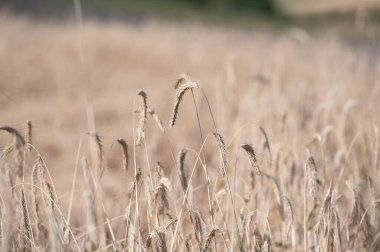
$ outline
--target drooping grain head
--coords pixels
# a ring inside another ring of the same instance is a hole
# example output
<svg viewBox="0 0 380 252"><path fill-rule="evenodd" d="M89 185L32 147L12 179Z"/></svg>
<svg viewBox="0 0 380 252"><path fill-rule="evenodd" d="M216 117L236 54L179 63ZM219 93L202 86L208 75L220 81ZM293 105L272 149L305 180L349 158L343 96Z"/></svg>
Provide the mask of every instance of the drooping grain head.
<svg viewBox="0 0 380 252"><path fill-rule="evenodd" d="M23 160L23 148L25 145L25 141L19 132L15 129L11 127L4 125L0 125L0 130L6 131L7 132L14 136L14 143L16 151L15 153L16 173L18 180L21 182L23 178L24 173Z"/></svg>
<svg viewBox="0 0 380 252"><path fill-rule="evenodd" d="M252 170L256 170L257 174L260 175L261 175L261 172L259 167L258 162L256 155L256 153L252 146L253 145L247 144L249 143L245 143L240 146L244 149L248 156Z"/></svg>
<svg viewBox="0 0 380 252"><path fill-rule="evenodd" d="M136 135L136 140L135 140L137 145L141 145L141 142L144 137L145 128L145 124L147 116L147 108L148 110L147 101L147 94L142 90L138 92L138 95L141 96L142 100L139 110L139 120Z"/></svg>
<svg viewBox="0 0 380 252"><path fill-rule="evenodd" d="M184 95L188 90L195 89L199 88L198 84L195 82L188 80L186 80L183 84L179 85L176 89L176 93L175 96L173 109L171 114L170 125L171 129L175 124L178 116L179 108L180 105ZM183 81L179 82L182 83L182 82Z"/></svg>

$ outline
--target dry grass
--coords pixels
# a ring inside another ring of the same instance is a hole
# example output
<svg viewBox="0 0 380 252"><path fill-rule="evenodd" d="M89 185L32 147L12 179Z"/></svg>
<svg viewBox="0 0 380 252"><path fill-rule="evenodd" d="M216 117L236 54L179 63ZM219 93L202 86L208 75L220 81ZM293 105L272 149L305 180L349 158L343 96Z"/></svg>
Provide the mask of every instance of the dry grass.
<svg viewBox="0 0 380 252"><path fill-rule="evenodd" d="M376 251L380 249L379 211L377 206L380 189L376 182L379 177L379 110L380 106L379 53L375 47L351 45L332 33L322 38L292 31L277 35L256 32L236 31L185 24L179 25L156 23L132 24L85 22L81 33L70 23L44 23L0 13L0 64L1 146L0 161L0 238L2 251L227 251L296 251L309 250L332 251ZM177 79L178 73L188 72Z"/></svg>

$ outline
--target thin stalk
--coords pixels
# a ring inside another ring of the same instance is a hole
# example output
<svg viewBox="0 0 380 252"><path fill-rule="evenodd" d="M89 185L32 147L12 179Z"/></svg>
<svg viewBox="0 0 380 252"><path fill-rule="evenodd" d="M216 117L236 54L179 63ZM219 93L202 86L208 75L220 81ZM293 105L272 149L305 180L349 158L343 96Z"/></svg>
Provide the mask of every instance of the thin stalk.
<svg viewBox="0 0 380 252"><path fill-rule="evenodd" d="M207 97L203 89L201 88L199 88L201 91L206 101L210 115L212 119L214 128L216 133L218 133L219 132L217 128L215 119L212 111L211 106ZM226 177L226 180L227 184L230 194L231 202L233 206L233 211L236 224L238 233L240 233L238 225L238 222L236 213L234 205L234 201L232 196L231 193L231 188L229 180L227 175Z"/></svg>
<svg viewBox="0 0 380 252"><path fill-rule="evenodd" d="M211 182L208 173L207 165L205 155L205 151L203 147L201 153L204 165L204 169L206 177L207 183L207 187L209 206L209 213L211 217L211 221L213 222L213 218L211 196L211 192L210 188L211 186ZM196 112L197 119L199 131L200 132L201 144L202 146L204 142L204 141L201 124L198 111L197 105L195 99L193 90L191 88L191 92L195 108Z"/></svg>
<svg viewBox="0 0 380 252"><path fill-rule="evenodd" d="M187 201L186 200L187 196L190 186L191 181L195 171L198 161L200 162L203 167L204 165L200 159L200 154L202 150L204 147L205 142L204 141L199 152L197 155L197 157L195 163L193 167L192 172L188 181L188 183L183 200L182 201L180 210L176 225L175 230L171 244L170 248L170 252L172 252L174 248L174 244L176 239L177 234L181 219L183 210L183 207ZM206 140L207 138L209 136L206 136Z"/></svg>
<svg viewBox="0 0 380 252"><path fill-rule="evenodd" d="M142 244L141 239L140 227L140 219L138 218L139 210L139 199L138 188L136 185L135 192L136 207L135 211L134 228L134 233L136 229L136 222L137 220L138 236L138 240L140 245ZM135 178L137 175L137 170L136 151L136 143L137 142L133 141L133 152L134 166ZM135 123L134 112L131 112L134 114L132 114L133 120L132 119L133 124L132 129L133 127L133 136L135 136ZM133 251L135 251L135 242L133 246ZM133 111L135 110L135 103L134 101Z"/></svg>

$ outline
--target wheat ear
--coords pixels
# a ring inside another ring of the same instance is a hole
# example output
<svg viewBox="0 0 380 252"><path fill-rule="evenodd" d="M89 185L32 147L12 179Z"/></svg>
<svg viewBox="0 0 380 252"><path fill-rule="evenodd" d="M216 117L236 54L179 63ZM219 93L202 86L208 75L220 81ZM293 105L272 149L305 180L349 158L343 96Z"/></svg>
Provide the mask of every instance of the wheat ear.
<svg viewBox="0 0 380 252"><path fill-rule="evenodd" d="M125 171L128 171L129 161L128 146L127 142L123 139L118 139L117 142L121 145L123 153L123 166Z"/></svg>
<svg viewBox="0 0 380 252"><path fill-rule="evenodd" d="M183 79L185 78L181 79L179 80L181 81L177 81L178 85L176 85L176 93L174 101L174 104L171 116L170 123L170 125L171 129L175 125L178 114L180 104L186 91L190 90L194 88L196 89L199 88L198 84L188 79Z"/></svg>
<svg viewBox="0 0 380 252"><path fill-rule="evenodd" d="M256 170L259 176L260 174L261 176L261 172L259 167L258 162L256 155L256 153L252 146L253 145L247 144L249 143L245 143L240 146L244 149L248 156L252 169L256 169Z"/></svg>
<svg viewBox="0 0 380 252"><path fill-rule="evenodd" d="M145 125L147 114L147 94L142 90L140 91L139 91L137 95L141 96L142 100L142 102L139 111L139 121L136 134L136 143L137 145L141 145L141 142L144 137Z"/></svg>
<svg viewBox="0 0 380 252"><path fill-rule="evenodd" d="M214 136L217 142L218 148L219 159L220 169L220 173L221 177L225 177L226 175L227 160L227 156L226 147L224 141L222 137L218 132L213 132Z"/></svg>
<svg viewBox="0 0 380 252"><path fill-rule="evenodd" d="M185 173L185 158L187 153L187 149L185 148L183 148L180 152L178 156L178 164L180 179L182 189L184 193L185 193L187 189L188 183Z"/></svg>

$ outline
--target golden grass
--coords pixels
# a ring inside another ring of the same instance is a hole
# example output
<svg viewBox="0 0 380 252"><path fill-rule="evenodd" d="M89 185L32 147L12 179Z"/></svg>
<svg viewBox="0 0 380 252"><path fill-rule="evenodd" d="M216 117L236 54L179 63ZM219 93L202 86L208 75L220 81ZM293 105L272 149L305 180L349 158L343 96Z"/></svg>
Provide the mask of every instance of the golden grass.
<svg viewBox="0 0 380 252"><path fill-rule="evenodd" d="M295 251L310 250L333 251L356 250L376 251L380 249L378 207L379 152L378 113L380 106L379 57L377 49L366 45L355 47L333 33L320 37L292 31L279 34L248 31L238 31L187 24L144 23L134 24L84 22L81 32L71 23L45 23L1 13L0 62L1 147L0 160L0 237L2 250L63 251L243 251ZM174 77L185 71L179 80ZM82 155L82 174L79 168Z"/></svg>

